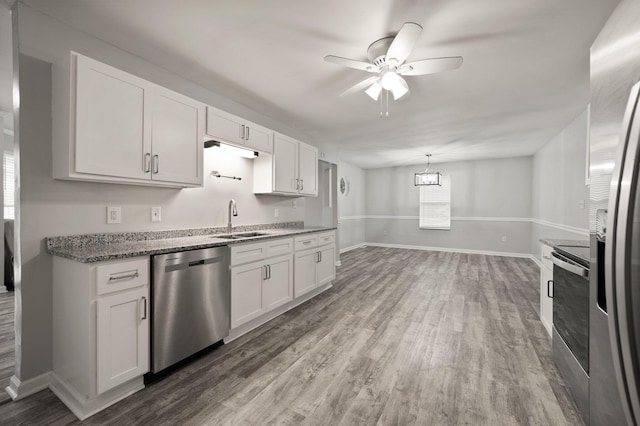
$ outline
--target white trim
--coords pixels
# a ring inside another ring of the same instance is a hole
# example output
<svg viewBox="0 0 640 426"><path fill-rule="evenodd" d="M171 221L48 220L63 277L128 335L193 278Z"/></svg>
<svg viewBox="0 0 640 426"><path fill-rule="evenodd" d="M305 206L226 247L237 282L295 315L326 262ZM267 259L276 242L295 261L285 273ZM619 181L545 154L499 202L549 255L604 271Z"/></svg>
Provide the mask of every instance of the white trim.
<svg viewBox="0 0 640 426"><path fill-rule="evenodd" d="M51 377L50 389L69 409L78 419L83 420L97 413L144 388L144 382L142 376L133 379L109 390L92 398L88 398L84 395L78 394L75 389L59 378L53 373Z"/></svg>
<svg viewBox="0 0 640 426"><path fill-rule="evenodd" d="M477 254L508 257L527 258L533 260L535 263L535 258L533 255L525 253L500 252L492 251L454 248L434 247L424 246L404 245L366 242L365 245L370 246L405 249L416 250L431 251L450 252L470 254Z"/></svg>
<svg viewBox="0 0 640 426"><path fill-rule="evenodd" d="M339 221L358 220L367 218L367 216L361 215L359 216L343 216L339 218Z"/></svg>
<svg viewBox="0 0 640 426"><path fill-rule="evenodd" d="M22 381L14 375L10 378L9 386L4 389L14 401L19 400L45 389L50 386L51 376L51 372L47 372L33 378Z"/></svg>
<svg viewBox="0 0 640 426"><path fill-rule="evenodd" d="M339 253L342 254L349 251L360 248L365 246L365 243L360 243L355 245L339 249Z"/></svg>
<svg viewBox="0 0 640 426"><path fill-rule="evenodd" d="M522 217L451 217L451 221L473 221L496 222L529 222L544 226L550 227L585 236L589 236L589 230L585 228L581 228L548 221L542 219ZM340 220L373 219L404 220L419 220L419 216L383 215L364 215L362 216L345 216L340 218Z"/></svg>
<svg viewBox="0 0 640 426"><path fill-rule="evenodd" d="M535 256L532 255L532 259L541 269L544 266L540 260Z"/></svg>
<svg viewBox="0 0 640 426"><path fill-rule="evenodd" d="M562 230L578 234L584 236L589 237L589 230L585 228L580 228L562 224L555 223L540 219L533 218L532 222L537 224Z"/></svg>

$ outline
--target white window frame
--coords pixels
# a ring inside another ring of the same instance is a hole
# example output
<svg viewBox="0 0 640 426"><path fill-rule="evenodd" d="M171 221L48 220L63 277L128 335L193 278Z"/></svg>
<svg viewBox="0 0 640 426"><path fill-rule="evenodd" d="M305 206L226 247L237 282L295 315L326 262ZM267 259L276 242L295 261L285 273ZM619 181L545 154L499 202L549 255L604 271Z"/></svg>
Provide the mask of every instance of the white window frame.
<svg viewBox="0 0 640 426"><path fill-rule="evenodd" d="M430 185L420 186L420 200L419 229L447 230L451 230L451 177L442 175L442 185Z"/></svg>

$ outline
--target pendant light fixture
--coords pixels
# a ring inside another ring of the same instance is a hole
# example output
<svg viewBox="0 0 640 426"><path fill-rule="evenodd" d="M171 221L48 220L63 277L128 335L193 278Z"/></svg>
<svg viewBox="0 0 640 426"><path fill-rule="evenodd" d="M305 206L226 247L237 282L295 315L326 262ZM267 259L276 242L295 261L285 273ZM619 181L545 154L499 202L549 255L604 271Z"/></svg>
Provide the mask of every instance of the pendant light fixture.
<svg viewBox="0 0 640 426"><path fill-rule="evenodd" d="M420 173L415 173L414 178L414 186L424 186L435 185L442 186L442 175L438 172L432 172L430 169L430 160L431 154L426 154L427 160L427 167L424 172Z"/></svg>

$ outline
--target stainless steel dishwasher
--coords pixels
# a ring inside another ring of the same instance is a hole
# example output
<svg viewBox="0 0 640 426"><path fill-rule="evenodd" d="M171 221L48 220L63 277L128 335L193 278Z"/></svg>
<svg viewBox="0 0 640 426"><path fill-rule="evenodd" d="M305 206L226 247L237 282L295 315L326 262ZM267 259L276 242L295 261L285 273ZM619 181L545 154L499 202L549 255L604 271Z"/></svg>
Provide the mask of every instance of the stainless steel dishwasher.
<svg viewBox="0 0 640 426"><path fill-rule="evenodd" d="M230 302L229 251L227 246L153 256L152 301L152 338L151 371L156 373L218 342L228 336L230 325Z"/></svg>

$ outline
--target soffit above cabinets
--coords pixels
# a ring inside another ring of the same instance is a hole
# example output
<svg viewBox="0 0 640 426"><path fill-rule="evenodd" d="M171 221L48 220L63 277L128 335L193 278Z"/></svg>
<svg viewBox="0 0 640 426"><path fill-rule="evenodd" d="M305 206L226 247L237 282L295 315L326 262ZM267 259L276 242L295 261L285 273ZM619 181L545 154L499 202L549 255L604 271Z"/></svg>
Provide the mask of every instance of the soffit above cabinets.
<svg viewBox="0 0 640 426"><path fill-rule="evenodd" d="M240 2L187 0L181 2L76 0L22 0L25 5L171 71L278 122L286 124L316 140L336 145L340 158L365 168L423 163L425 151L434 154L433 162L454 160L532 155L587 107L589 92L589 47L618 0L524 0L519 2L460 0L407 1L271 0L249 0ZM416 22L424 28L409 59L459 55L464 57L464 65L456 71L421 77L408 77L411 95L389 102L389 118L379 119L380 105L363 93L340 97L341 91L368 76L322 61L327 53L366 61L367 46L374 40L395 34L404 22Z"/></svg>

